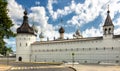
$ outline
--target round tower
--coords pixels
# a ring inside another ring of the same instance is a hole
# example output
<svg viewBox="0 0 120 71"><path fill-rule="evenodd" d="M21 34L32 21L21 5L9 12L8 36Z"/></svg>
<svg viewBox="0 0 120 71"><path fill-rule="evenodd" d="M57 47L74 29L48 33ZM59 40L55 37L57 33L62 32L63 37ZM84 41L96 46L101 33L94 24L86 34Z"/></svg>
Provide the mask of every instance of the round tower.
<svg viewBox="0 0 120 71"><path fill-rule="evenodd" d="M17 29L16 43L16 61L30 62L31 56L31 43L35 42L36 38L36 35L34 33L34 29L33 28L29 26L28 21L27 11L25 10L24 12L23 21L22 25L18 28Z"/></svg>
<svg viewBox="0 0 120 71"><path fill-rule="evenodd" d="M63 27L61 25L61 28L59 30L60 35L60 39L64 39L64 33L65 31Z"/></svg>

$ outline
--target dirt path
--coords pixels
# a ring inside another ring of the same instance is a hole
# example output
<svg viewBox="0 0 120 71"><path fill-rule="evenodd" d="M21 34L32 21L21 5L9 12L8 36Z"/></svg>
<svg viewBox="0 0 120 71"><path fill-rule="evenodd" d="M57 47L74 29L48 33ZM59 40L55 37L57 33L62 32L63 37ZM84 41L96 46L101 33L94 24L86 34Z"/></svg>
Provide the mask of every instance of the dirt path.
<svg viewBox="0 0 120 71"><path fill-rule="evenodd" d="M8 70L11 66L5 65L1 65L0 63L0 71L4 71Z"/></svg>

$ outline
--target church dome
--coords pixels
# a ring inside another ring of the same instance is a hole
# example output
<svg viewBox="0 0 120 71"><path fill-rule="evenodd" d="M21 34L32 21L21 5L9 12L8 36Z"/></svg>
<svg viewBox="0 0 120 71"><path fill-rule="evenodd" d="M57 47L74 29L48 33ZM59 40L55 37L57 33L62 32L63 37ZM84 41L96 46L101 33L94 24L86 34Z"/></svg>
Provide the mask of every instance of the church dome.
<svg viewBox="0 0 120 71"><path fill-rule="evenodd" d="M78 38L83 38L83 36L81 34L79 29L77 29L75 33L74 35L73 33L73 37Z"/></svg>
<svg viewBox="0 0 120 71"><path fill-rule="evenodd" d="M44 38L44 34L41 32L39 36L39 38Z"/></svg>
<svg viewBox="0 0 120 71"><path fill-rule="evenodd" d="M27 11L26 10L24 11L23 24L17 29L17 33L21 33L34 34L34 32L33 28L29 26L28 21Z"/></svg>
<svg viewBox="0 0 120 71"><path fill-rule="evenodd" d="M59 30L59 33L64 33L65 31L63 27L62 26Z"/></svg>
<svg viewBox="0 0 120 71"><path fill-rule="evenodd" d="M79 36L80 36L80 31L78 30L74 33Z"/></svg>
<svg viewBox="0 0 120 71"><path fill-rule="evenodd" d="M34 32L34 33L38 33L38 29L33 23L32 28Z"/></svg>

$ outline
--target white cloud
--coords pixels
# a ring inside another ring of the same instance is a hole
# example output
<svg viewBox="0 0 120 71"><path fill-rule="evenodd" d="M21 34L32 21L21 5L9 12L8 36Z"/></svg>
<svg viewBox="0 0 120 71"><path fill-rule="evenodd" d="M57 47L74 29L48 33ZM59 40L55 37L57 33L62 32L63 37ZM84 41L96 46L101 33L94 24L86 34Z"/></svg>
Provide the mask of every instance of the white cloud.
<svg viewBox="0 0 120 71"><path fill-rule="evenodd" d="M9 11L8 12L9 17L11 18L12 22L14 25L15 26L11 27L11 30L15 33L16 33L16 29L20 26L18 25L23 23L20 21L22 21L23 13L24 9L23 9L22 5L20 5L14 0L7 0L8 2L8 6L7 7ZM9 38L11 39L4 39L4 41L8 44L5 44L9 47L13 47L11 48L15 51L16 50L15 47L16 47L15 43L16 45L15 40L14 38Z"/></svg>
<svg viewBox="0 0 120 71"><path fill-rule="evenodd" d="M116 28L115 28L114 32L116 35L120 34L120 17L119 17L113 22L115 27L118 27Z"/></svg>
<svg viewBox="0 0 120 71"><path fill-rule="evenodd" d="M11 18L16 19L20 18L20 20L23 16L23 11L24 11L22 7L22 5L16 4L18 3L14 0L8 0L8 4L9 14Z"/></svg>
<svg viewBox="0 0 120 71"><path fill-rule="evenodd" d="M93 27L89 28L91 29L86 29L83 33L82 31L82 35L85 35L82 37L93 37L102 36L102 29L97 29Z"/></svg>
<svg viewBox="0 0 120 71"><path fill-rule="evenodd" d="M76 14L77 15L73 16L71 20L68 20L68 23L76 24L80 26L94 20L97 16L101 13L102 5L104 5L104 3L102 3L98 0L99 1L95 0L97 1L90 0L86 0L84 4L79 4L81 3L76 4L75 12Z"/></svg>
<svg viewBox="0 0 120 71"><path fill-rule="evenodd" d="M48 0L48 6L47 7L51 16L55 19L57 18L57 13L54 13L52 5L54 3L56 3L52 0Z"/></svg>
<svg viewBox="0 0 120 71"><path fill-rule="evenodd" d="M16 44L15 39L11 38L9 39L4 39L4 40L7 44L6 43L7 46L13 48L11 49L15 50Z"/></svg>
<svg viewBox="0 0 120 71"><path fill-rule="evenodd" d="M64 34L64 38L67 39L67 38L72 39L73 37L74 32L70 32L72 33L66 33Z"/></svg>
<svg viewBox="0 0 120 71"><path fill-rule="evenodd" d="M38 1L35 2L36 5L40 5L40 2Z"/></svg>
<svg viewBox="0 0 120 71"><path fill-rule="evenodd" d="M18 3L14 0L8 0L8 6L7 7L9 11L8 14L10 17L14 25L11 29L12 29L12 31L16 33L16 28L18 28L18 25L23 23L21 22L22 20L24 8L23 10L22 5L16 4Z"/></svg>
<svg viewBox="0 0 120 71"><path fill-rule="evenodd" d="M120 25L119 28L115 29L114 33L116 34L114 35L120 35Z"/></svg>
<svg viewBox="0 0 120 71"><path fill-rule="evenodd" d="M48 0L48 4L47 7L50 14L53 19L53 20L57 20L56 19L65 15L67 15L74 11L75 7L76 7L75 4L74 0L71 1L71 5L69 6L64 7L63 11L62 9L57 9L57 11L53 11L53 9L52 4L57 3L56 1L52 0Z"/></svg>
<svg viewBox="0 0 120 71"><path fill-rule="evenodd" d="M48 19L49 19L47 15L46 17L46 12L44 7L40 6L42 7L39 6L35 7L31 7L32 14L31 12L29 15L30 20L31 18L31 23L34 16L34 20L33 21L35 22L35 26L37 23L39 30L39 35L42 30L43 34L44 32L45 40L48 36L51 40L54 36L59 37L55 34L57 34L56 31L55 32L52 25L48 23Z"/></svg>

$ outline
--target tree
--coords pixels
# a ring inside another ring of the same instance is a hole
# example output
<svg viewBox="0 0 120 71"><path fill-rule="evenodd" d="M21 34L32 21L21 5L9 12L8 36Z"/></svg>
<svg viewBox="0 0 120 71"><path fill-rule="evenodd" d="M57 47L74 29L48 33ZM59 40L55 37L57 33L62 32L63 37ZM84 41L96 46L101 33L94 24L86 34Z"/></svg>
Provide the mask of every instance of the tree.
<svg viewBox="0 0 120 71"><path fill-rule="evenodd" d="M4 40L5 38L8 39L11 37L15 37L15 35L10 28L13 26L12 22L9 16L8 15L7 3L8 2L4 0L0 0L0 53L6 53L4 49L6 48L5 44L6 44Z"/></svg>
<svg viewBox="0 0 120 71"><path fill-rule="evenodd" d="M6 46L2 49L0 50L2 51L1 54L5 56L7 55L7 50L9 53L14 51L12 49L11 47L6 47Z"/></svg>

